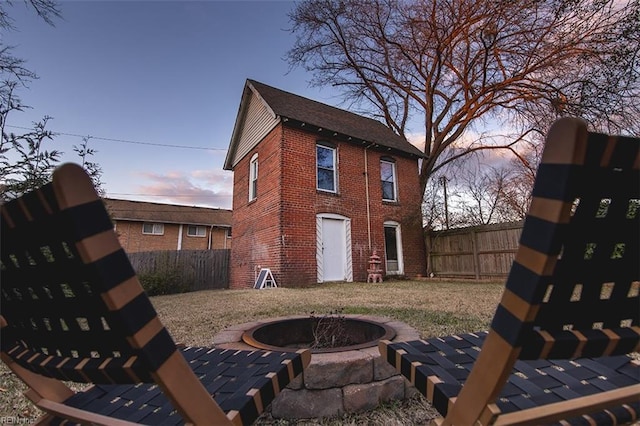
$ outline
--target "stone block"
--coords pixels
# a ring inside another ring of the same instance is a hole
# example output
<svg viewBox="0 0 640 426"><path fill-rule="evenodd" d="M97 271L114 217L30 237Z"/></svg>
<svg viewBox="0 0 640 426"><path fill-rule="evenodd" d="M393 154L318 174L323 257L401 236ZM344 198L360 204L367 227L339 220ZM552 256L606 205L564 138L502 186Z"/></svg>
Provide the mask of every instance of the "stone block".
<svg viewBox="0 0 640 426"><path fill-rule="evenodd" d="M285 388L271 404L271 413L274 418L301 419L329 417L344 414L342 390L335 388L336 389L314 390L308 390L304 389L293 391Z"/></svg>
<svg viewBox="0 0 640 426"><path fill-rule="evenodd" d="M326 389L336 387L341 387L350 384L366 383L372 381L373 375L373 358L367 354L360 351L355 350L351 351L330 353L313 354L310 365L305 369L304 378L305 387L308 389Z"/></svg>
<svg viewBox="0 0 640 426"><path fill-rule="evenodd" d="M213 345L218 345L224 343L234 343L242 341L242 337L243 331L241 330L224 330L214 336L213 341Z"/></svg>
<svg viewBox="0 0 640 426"><path fill-rule="evenodd" d="M405 386L405 398L413 398L419 395L422 395L415 386L412 385L410 381L405 378L404 380Z"/></svg>
<svg viewBox="0 0 640 426"><path fill-rule="evenodd" d="M384 359L379 356L373 359L374 379L376 381L384 380L394 376L399 375L396 369Z"/></svg>
<svg viewBox="0 0 640 426"><path fill-rule="evenodd" d="M401 377L393 377L386 380L364 384L360 384L348 385L343 388L344 408L346 412L354 412L373 409L383 402L403 399L405 394L404 381Z"/></svg>
<svg viewBox="0 0 640 426"><path fill-rule="evenodd" d="M399 331L396 336L393 340L393 342L401 342L419 340L421 339L419 332L415 331Z"/></svg>
<svg viewBox="0 0 640 426"><path fill-rule="evenodd" d="M406 398L405 383L405 379L401 376L395 376L380 382L378 382L380 391L379 394L379 402L385 402L393 400L400 400Z"/></svg>
<svg viewBox="0 0 640 426"><path fill-rule="evenodd" d="M381 323L386 324L390 322L394 321L392 318L380 316L368 315L363 315L364 318L369 320Z"/></svg>
<svg viewBox="0 0 640 426"><path fill-rule="evenodd" d="M409 341L416 340L420 339L420 335L418 331L412 327L405 323L398 321L393 321L386 324L396 330L396 337L391 340L395 342L400 341Z"/></svg>
<svg viewBox="0 0 640 426"><path fill-rule="evenodd" d="M252 351L256 351L257 349L256 348L244 343L245 342L231 342L227 343L222 343L214 344L215 347L219 349L241 350Z"/></svg>
<svg viewBox="0 0 640 426"><path fill-rule="evenodd" d="M288 384L286 388L288 389L297 390L302 389L304 386L304 381L303 376L304 378L304 371L303 373L299 375L292 381Z"/></svg>
<svg viewBox="0 0 640 426"><path fill-rule="evenodd" d="M355 412L373 409L379 404L379 391L378 386L374 383L369 383L367 384L357 384L345 386L343 389L344 405L345 412Z"/></svg>
<svg viewBox="0 0 640 426"><path fill-rule="evenodd" d="M227 327L222 331L241 331L243 332L261 324L263 323L259 321L254 321L256 322L250 322L241 324L233 325Z"/></svg>
<svg viewBox="0 0 640 426"><path fill-rule="evenodd" d="M370 347L359 349L357 350L373 358L378 357L380 357L380 353L378 349L378 345Z"/></svg>

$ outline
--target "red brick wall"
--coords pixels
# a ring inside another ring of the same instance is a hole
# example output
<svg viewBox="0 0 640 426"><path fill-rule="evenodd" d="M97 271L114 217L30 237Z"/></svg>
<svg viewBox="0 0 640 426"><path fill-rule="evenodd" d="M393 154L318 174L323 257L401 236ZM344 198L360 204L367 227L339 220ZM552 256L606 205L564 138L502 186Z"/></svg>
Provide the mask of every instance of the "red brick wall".
<svg viewBox="0 0 640 426"><path fill-rule="evenodd" d="M394 221L400 223L403 249L404 269L404 275L411 276L424 275L426 271L426 256L422 223L420 187L417 160L412 160L404 157L390 156L396 160L397 183L398 187L397 203L382 202L382 187L380 175L380 160L382 156L390 157L382 153L370 156L370 188L371 200L377 200L372 205L377 206L373 211L373 227L376 231L376 248L382 258L384 251L384 229L383 225L385 221Z"/></svg>
<svg viewBox="0 0 640 426"><path fill-rule="evenodd" d="M178 242L179 225L164 224L164 235L150 235L142 233L142 222L126 221L116 221L116 232L123 248L128 252L156 251L157 250L176 250Z"/></svg>
<svg viewBox="0 0 640 426"><path fill-rule="evenodd" d="M281 239L280 216L280 181L281 171L280 154L282 134L281 128L278 126L251 152L244 157L234 168L233 212L230 283L230 288L250 288L254 283L256 267L270 268L278 284L280 275L280 243ZM248 196L249 174L249 163L254 153L258 153L258 182L256 199L249 203Z"/></svg>
<svg viewBox="0 0 640 426"><path fill-rule="evenodd" d="M212 244L211 249L231 249L231 238L228 237L227 230L223 228L213 228L212 239Z"/></svg>
<svg viewBox="0 0 640 426"><path fill-rule="evenodd" d="M348 143L337 143L338 157L338 193L334 194L316 190L315 147L319 139L316 135L285 127L283 188L299 188L283 192L283 226L285 241L283 269L291 273L280 281L291 286L311 284L317 281L316 248L316 215L322 213L335 213L351 219L353 277L354 281L364 281L367 277L368 260L370 255L366 204L365 147ZM382 258L384 254L384 221L397 221L401 226L405 275L425 274L425 255L420 215L419 179L417 161L398 156L389 156L396 160L398 188L398 203L382 202L382 193L380 177L380 160L383 155L389 157L388 153L368 149L366 154L368 166L371 227L371 250L377 250Z"/></svg>
<svg viewBox="0 0 640 426"><path fill-rule="evenodd" d="M182 232L182 243L181 250L203 250L207 249L208 245L209 233L209 227L206 227L207 229L204 236L191 236L187 235L188 226L184 224Z"/></svg>
<svg viewBox="0 0 640 426"><path fill-rule="evenodd" d="M316 207L314 202L316 197L316 162L315 139L307 133L284 127L283 156L283 168L282 187L284 188L282 206L283 228L283 273L279 280L283 286L303 286L317 283L316 251Z"/></svg>
<svg viewBox="0 0 640 426"><path fill-rule="evenodd" d="M179 224L164 224L164 235L151 235L142 233L142 222L116 220L116 231L121 245L128 253L138 252L164 250L178 250ZM182 250L207 250L209 243L209 239L210 227L206 227L206 235L202 237L190 236L187 235L187 225L183 225L182 236ZM212 249L230 248L230 240L226 236L226 231L221 228L213 228Z"/></svg>
<svg viewBox="0 0 640 426"><path fill-rule="evenodd" d="M270 267L279 285L289 287L309 285L317 282L316 245L316 215L323 213L339 214L351 219L353 277L355 281L366 281L368 262L370 255L366 204L365 153L364 146L336 141L338 153L338 194L332 194L316 190L316 168L315 147L318 140L331 140L297 129L279 126L234 168L233 243L231 258L231 288L250 287L253 283L255 267ZM383 203L380 178L380 158L388 153L367 149L371 224L371 248L384 256L384 221L392 220L401 224L405 275L425 274L425 255L420 214L420 199L417 161L395 155L398 186L398 203ZM259 158L258 199L248 204L248 172L250 159L256 151Z"/></svg>

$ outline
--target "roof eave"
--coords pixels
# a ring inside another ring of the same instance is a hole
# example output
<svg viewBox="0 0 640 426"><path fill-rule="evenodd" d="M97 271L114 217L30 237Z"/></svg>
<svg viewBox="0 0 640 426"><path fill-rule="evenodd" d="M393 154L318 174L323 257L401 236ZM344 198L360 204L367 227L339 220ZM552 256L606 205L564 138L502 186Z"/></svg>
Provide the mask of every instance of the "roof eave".
<svg viewBox="0 0 640 426"><path fill-rule="evenodd" d="M394 148L383 144L376 141L372 141L344 134L330 129L324 128L289 117L281 117L281 121L285 125L292 127L303 129L307 131L319 134L319 135L358 145L362 145L381 150L385 150L391 153L396 153L400 155L418 158L426 158L426 155L414 147L415 151L411 151Z"/></svg>
<svg viewBox="0 0 640 426"><path fill-rule="evenodd" d="M119 221L137 222L150 223L159 223L181 225L205 226L209 227L230 228L233 227L229 224L194 222L182 221L166 220L162 218L150 218L148 219L138 218L114 217L114 220Z"/></svg>
<svg viewBox="0 0 640 426"><path fill-rule="evenodd" d="M244 87L243 92L236 117L233 130L232 135L225 159L223 167L224 170L233 170L233 166L232 164L235 154L239 136L241 125L246 115L247 105L248 104L247 87L246 82Z"/></svg>

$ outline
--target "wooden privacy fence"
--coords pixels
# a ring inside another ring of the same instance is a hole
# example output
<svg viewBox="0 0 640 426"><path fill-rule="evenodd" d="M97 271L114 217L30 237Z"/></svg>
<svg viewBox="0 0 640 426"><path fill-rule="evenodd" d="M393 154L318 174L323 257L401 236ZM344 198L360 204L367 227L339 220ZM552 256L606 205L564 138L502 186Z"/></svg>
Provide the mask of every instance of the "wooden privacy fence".
<svg viewBox="0 0 640 426"><path fill-rule="evenodd" d="M487 225L440 231L430 232L427 236L427 242L430 270L436 277L453 278L467 278L482 279L505 278L508 274L517 249L523 222L518 222Z"/></svg>
<svg viewBox="0 0 640 426"><path fill-rule="evenodd" d="M181 284L187 286L189 291L229 288L229 267L230 249L215 249L212 250L152 251L148 252L128 253L129 258L138 275L146 274L161 273L171 274L178 277Z"/></svg>

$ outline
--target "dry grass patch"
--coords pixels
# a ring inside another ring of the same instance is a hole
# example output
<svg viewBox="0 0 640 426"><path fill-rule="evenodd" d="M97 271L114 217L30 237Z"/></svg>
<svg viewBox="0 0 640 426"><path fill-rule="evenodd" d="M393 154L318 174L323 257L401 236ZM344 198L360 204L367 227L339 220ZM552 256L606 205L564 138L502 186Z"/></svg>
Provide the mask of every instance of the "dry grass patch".
<svg viewBox="0 0 640 426"><path fill-rule="evenodd" d="M267 318L288 315L309 315L312 311L319 315L341 309L346 314L365 314L387 316L407 323L420 331L424 337L485 329L489 324L502 291L502 284L484 284L449 282L397 281L393 282L371 284L361 283L331 283L303 289L278 288L259 291L253 290L216 290L156 297L151 298L161 318L176 340L189 345L208 345L215 334L231 325Z"/></svg>
<svg viewBox="0 0 640 426"><path fill-rule="evenodd" d="M253 290L215 290L156 297L151 298L161 319L176 341L184 344L202 346L210 345L214 335L229 326L255 320L288 315L309 315L312 311L319 315L340 309L346 314L366 314L384 316L405 322L418 330L425 337L487 329L502 291L502 284L419 281L397 281L373 284L359 283L337 283L325 284L303 289L278 288L259 291ZM423 424L435 414L421 397L409 400L385 405L369 412L349 415L336 419L300 421L294 424L350 425L371 424L389 424L394 425ZM21 395L25 388L4 365L0 363L0 416L17 416L23 418L36 418L40 412ZM293 423L276 420L264 416L258 420L258 424L288 425Z"/></svg>

